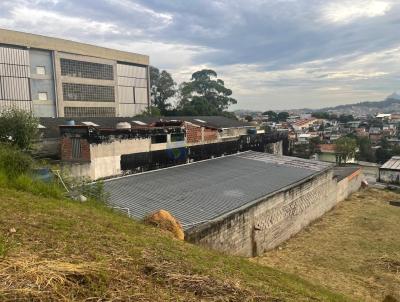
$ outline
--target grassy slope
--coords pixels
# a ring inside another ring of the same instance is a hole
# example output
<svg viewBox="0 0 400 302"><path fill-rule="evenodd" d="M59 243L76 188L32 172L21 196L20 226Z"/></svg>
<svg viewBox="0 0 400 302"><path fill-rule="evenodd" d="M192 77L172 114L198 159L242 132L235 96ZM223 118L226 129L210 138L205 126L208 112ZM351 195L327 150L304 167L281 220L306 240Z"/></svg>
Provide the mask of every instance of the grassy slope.
<svg viewBox="0 0 400 302"><path fill-rule="evenodd" d="M254 263L242 258L227 256L172 239L166 234L136 222L99 204L89 202L84 204L63 200L48 199L0 187L0 300L42 301L53 300L68 301L75 300L96 301L100 299L118 301L192 301L201 298L208 301L349 301L344 298L294 276ZM15 227L16 233L9 230Z"/></svg>
<svg viewBox="0 0 400 302"><path fill-rule="evenodd" d="M299 275L312 282L323 285L333 290L345 293L349 296L361 301L382 301L385 295L400 295L400 207L395 207L388 204L388 200L400 200L400 195L392 192L373 189L353 194L351 198L341 203L332 211L277 249L269 252L259 259L258 262Z"/></svg>

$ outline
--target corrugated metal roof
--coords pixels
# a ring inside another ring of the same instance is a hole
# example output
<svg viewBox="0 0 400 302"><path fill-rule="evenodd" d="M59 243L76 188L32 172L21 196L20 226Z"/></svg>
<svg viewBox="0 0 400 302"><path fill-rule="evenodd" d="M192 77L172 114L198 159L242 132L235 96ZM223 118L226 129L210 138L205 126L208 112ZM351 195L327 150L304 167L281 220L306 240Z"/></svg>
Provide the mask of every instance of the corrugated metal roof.
<svg viewBox="0 0 400 302"><path fill-rule="evenodd" d="M159 122L160 120L167 121L185 121L204 126L220 129L226 128L247 127L255 127L248 123L229 118L222 116L183 116L161 117L134 117L91 117L69 118L62 117L60 118L40 118L40 124L46 127L46 131L42 131L45 138L55 138L59 137L59 125L65 125L65 121L74 120L77 125L83 125L83 122L90 122L95 124L102 128L115 128L116 124L120 122L127 122L133 124L133 126L144 125L148 125L155 122Z"/></svg>
<svg viewBox="0 0 400 302"><path fill-rule="evenodd" d="M400 170L400 156L394 156L380 167L382 168L380 169L387 169L396 170Z"/></svg>
<svg viewBox="0 0 400 302"><path fill-rule="evenodd" d="M181 222L186 229L197 224L214 219L222 215L233 211L269 194L299 182L320 172L331 167L331 164L322 162L249 151L238 154L150 172L113 179L105 181L105 188L110 194L110 203L114 206L122 208L128 208L132 216L139 219L150 213L162 209L167 210Z"/></svg>

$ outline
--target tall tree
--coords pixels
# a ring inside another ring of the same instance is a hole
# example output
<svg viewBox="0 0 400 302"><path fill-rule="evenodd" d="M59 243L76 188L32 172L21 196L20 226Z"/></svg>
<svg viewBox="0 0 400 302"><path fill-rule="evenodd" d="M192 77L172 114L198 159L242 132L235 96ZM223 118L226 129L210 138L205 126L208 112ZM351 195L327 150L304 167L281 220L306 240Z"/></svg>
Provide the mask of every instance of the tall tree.
<svg viewBox="0 0 400 302"><path fill-rule="evenodd" d="M346 163L346 161L350 158L355 156L356 151L357 147L357 143L355 139L348 137L342 137L335 141L335 149L339 160L339 164L343 163L342 162Z"/></svg>
<svg viewBox="0 0 400 302"><path fill-rule="evenodd" d="M268 121L278 122L276 121L278 121L278 114L275 112L271 110L267 111L262 114L265 115L268 117Z"/></svg>
<svg viewBox="0 0 400 302"><path fill-rule="evenodd" d="M279 112L277 116L278 121L286 122L289 117L289 113L287 112L282 111L284 112Z"/></svg>
<svg viewBox="0 0 400 302"><path fill-rule="evenodd" d="M158 68L150 66L150 80L152 105L159 109L161 114L165 115L168 113L168 109L171 107L171 103L167 101L174 96L177 92L176 85L170 73L164 70L160 72Z"/></svg>
<svg viewBox="0 0 400 302"><path fill-rule="evenodd" d="M226 88L223 80L217 78L217 74L214 70L204 69L205 70L198 71L192 74L191 82L185 82L181 84L180 89L181 99L178 105L178 109L182 114L189 115L223 115L230 105L238 103L235 99L231 97L233 91L227 88Z"/></svg>

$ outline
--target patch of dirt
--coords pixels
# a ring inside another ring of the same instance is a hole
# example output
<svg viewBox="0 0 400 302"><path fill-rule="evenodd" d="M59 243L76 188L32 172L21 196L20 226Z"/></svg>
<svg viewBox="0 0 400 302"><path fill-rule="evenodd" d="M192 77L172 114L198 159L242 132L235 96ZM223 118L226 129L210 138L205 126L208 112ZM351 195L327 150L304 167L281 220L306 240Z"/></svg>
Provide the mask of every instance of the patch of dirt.
<svg viewBox="0 0 400 302"><path fill-rule="evenodd" d="M395 260L387 257L383 257L374 261L378 267L379 267L383 270L393 273L400 274L400 262L399 260Z"/></svg>

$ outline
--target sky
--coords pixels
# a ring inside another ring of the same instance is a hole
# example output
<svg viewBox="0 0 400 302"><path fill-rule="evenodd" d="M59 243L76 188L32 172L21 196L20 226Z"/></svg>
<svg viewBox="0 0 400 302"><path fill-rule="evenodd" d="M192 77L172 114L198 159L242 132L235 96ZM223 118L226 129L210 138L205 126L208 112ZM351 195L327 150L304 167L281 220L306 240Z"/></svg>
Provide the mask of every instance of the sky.
<svg viewBox="0 0 400 302"><path fill-rule="evenodd" d="M152 65L170 72L178 83L190 80L192 73L203 68L214 69L232 92L239 103L230 109L275 110L302 108L317 108L364 101L379 101L400 88L400 0L191 0L0 0L0 27L4 28L69 39L149 55Z"/></svg>

